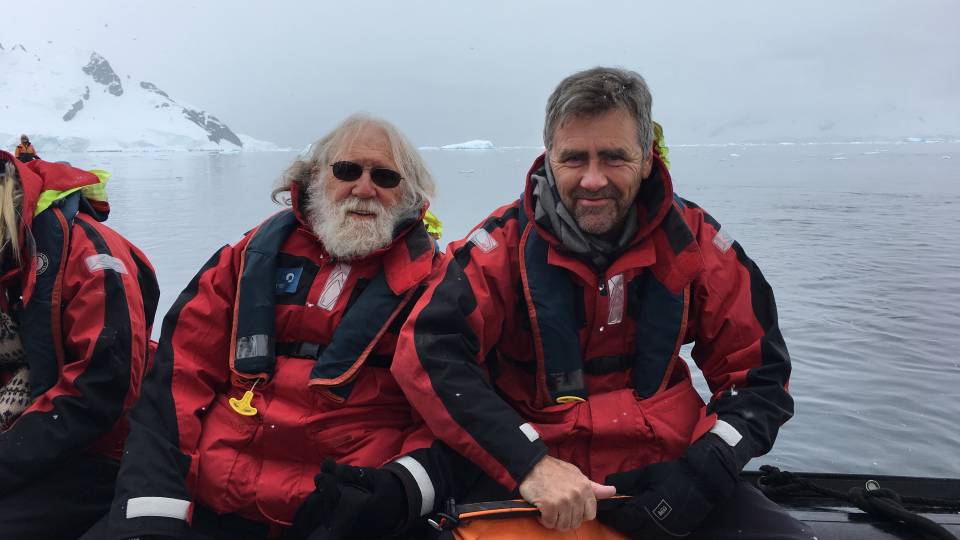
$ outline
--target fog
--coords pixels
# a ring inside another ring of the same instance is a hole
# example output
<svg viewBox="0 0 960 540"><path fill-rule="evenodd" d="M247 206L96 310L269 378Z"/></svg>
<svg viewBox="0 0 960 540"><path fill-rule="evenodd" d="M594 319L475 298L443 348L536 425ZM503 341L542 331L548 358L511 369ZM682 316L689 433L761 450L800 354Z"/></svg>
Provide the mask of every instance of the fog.
<svg viewBox="0 0 960 540"><path fill-rule="evenodd" d="M540 144L543 109L547 96L562 76L593 65L617 65L640 71L653 90L655 116L665 127L668 140L676 144L771 141L831 141L960 136L960 33L954 28L960 17L960 2L949 0L838 2L819 0L796 2L731 1L725 2L532 1L442 2L438 1L274 2L56 1L20 5L5 19L0 44L96 50L110 60L117 71L154 82L179 98L218 116L238 132L296 147L312 140L352 111L362 110L391 119L419 145L440 145L481 137L501 146Z"/></svg>

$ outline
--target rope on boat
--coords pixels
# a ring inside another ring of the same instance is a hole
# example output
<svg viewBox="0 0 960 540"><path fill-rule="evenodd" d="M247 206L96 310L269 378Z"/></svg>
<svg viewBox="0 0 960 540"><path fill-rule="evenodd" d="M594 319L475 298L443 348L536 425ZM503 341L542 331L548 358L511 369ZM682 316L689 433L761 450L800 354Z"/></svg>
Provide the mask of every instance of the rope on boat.
<svg viewBox="0 0 960 540"><path fill-rule="evenodd" d="M762 492L772 498L777 496L794 495L804 491L813 492L834 499L849 503L875 517L909 526L933 538L948 540L959 540L955 536L938 523L905 508L904 504L913 505L955 512L960 511L960 500L923 497L902 496L893 490L884 488L869 489L857 486L851 488L845 493L819 485L810 480L773 466L765 465L760 467L761 475L757 483Z"/></svg>

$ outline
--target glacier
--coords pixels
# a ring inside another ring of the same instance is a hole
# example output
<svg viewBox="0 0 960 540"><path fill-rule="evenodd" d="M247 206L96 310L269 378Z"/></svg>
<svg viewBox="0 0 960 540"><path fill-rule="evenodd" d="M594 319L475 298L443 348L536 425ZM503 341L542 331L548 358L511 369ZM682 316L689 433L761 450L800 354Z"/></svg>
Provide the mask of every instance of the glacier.
<svg viewBox="0 0 960 540"><path fill-rule="evenodd" d="M0 128L0 145L9 149L17 144L21 133L28 134L41 155L64 152L159 151L216 151L223 152L288 150L272 143L234 132L227 124L209 112L172 97L152 81L134 79L128 74L120 75L103 56L94 51L68 50L35 51L20 44L6 46L0 42Z"/></svg>

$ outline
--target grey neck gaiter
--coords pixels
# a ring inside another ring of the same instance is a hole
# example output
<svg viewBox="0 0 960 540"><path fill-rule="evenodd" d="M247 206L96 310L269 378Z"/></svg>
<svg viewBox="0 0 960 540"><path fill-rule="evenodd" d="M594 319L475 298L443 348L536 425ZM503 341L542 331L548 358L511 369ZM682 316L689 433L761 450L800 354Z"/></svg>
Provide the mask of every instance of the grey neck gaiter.
<svg viewBox="0 0 960 540"><path fill-rule="evenodd" d="M613 236L614 240L583 232L577 224L575 219L561 201L549 163L545 160L544 167L531 175L534 185L532 206L534 210L534 218L537 224L554 234L565 248L588 263L596 270L604 271L629 246L639 228L636 207L632 203L617 236Z"/></svg>

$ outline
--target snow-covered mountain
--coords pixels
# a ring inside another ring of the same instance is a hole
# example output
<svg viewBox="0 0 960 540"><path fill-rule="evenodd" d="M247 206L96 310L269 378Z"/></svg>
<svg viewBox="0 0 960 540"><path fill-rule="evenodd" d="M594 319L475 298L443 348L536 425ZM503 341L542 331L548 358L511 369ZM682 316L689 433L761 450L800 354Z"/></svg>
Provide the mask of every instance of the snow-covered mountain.
<svg viewBox="0 0 960 540"><path fill-rule="evenodd" d="M175 99L153 82L133 79L128 75L121 77L104 57L95 52L63 51L38 53L19 45L0 44L0 145L8 149L16 145L21 132L28 134L42 156L44 152L182 150L226 151L279 149L276 145L237 133L212 114Z"/></svg>

